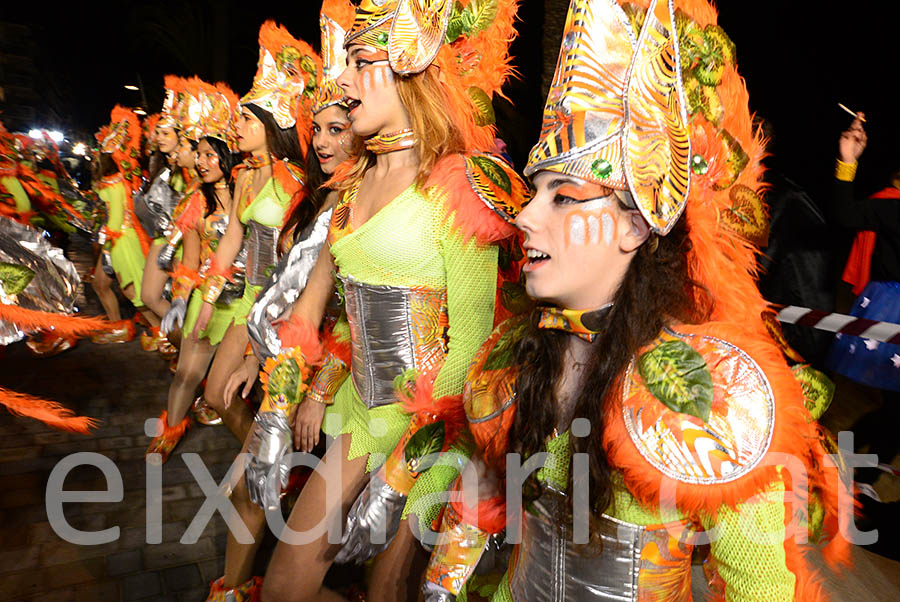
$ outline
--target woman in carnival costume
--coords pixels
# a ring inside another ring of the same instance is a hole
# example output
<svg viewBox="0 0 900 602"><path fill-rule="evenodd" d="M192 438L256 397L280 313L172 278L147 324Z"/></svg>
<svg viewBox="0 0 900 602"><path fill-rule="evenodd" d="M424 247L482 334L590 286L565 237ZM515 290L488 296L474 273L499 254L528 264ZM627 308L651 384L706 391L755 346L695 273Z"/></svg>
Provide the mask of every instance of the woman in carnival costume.
<svg viewBox="0 0 900 602"><path fill-rule="evenodd" d="M314 333L317 317L295 310L288 325L294 330L296 344L266 365L267 396L256 422L263 423L266 412L295 412L294 437L302 451L311 451L323 431L335 439L301 493L288 521L290 529L303 533L341 519L350 504L365 488L369 471L379 471L411 424L395 395L413 388L458 406L467 364L494 324L498 279L498 244L516 234L503 210L522 201L527 187L507 164L480 152L493 148L494 133L491 95L498 93L509 70L507 50L514 35L515 2L489 3L361 2L346 38L347 67L337 80L344 92L353 132L367 140L359 160L334 178L343 194L333 213L328 242L346 311L326 340L324 358ZM447 465L416 482L416 489L359 503L359 508L391 505L390 547L366 548L339 560L362 560L387 548L375 561L370 600L404 598L419 577L410 567L416 543L405 519L403 500L444 489L456 473ZM326 534L303 546L279 542L263 586L264 600L339 599L321 584L337 550ZM272 491L272 484L253 471L254 461L263 466L273 461L256 454L247 471L249 489ZM280 432L281 450L290 448L290 434ZM266 494L260 490L256 497L268 507ZM311 366L321 365L310 383Z"/></svg>
<svg viewBox="0 0 900 602"><path fill-rule="evenodd" d="M130 109L117 106L112 111L110 125L101 129L97 137L101 147L97 158L95 191L106 206L108 218L97 237L102 249L91 283L109 319L119 324L113 331L92 337L95 343L124 343L134 337L134 325L129 321L121 319L117 298L111 288L113 275L117 279L123 293L152 325L159 325L159 319L143 306L140 289L145 261L145 250L150 246L147 236L136 222L132 202L132 188L141 180L138 162L140 127L137 117Z"/></svg>
<svg viewBox="0 0 900 602"><path fill-rule="evenodd" d="M135 195L135 211L144 229L153 240L149 249L141 287L143 303L161 319L169 309L169 301L163 296L178 244L168 245L169 239L177 240L179 235L174 223L174 216L179 207L191 200L185 191L197 191L198 184L193 162L192 149L182 149L184 145L192 145L186 139L185 131L196 135L196 126L192 127L188 114L188 107L193 96L186 93L188 80L167 74L164 79L165 95L162 110L152 132L156 150L151 153L148 179ZM142 336L142 347L148 351L158 350L174 356L172 348L160 334L158 328L152 328L148 336ZM193 109L195 115L199 107L195 99Z"/></svg>
<svg viewBox="0 0 900 602"><path fill-rule="evenodd" d="M202 279L227 227L233 204L233 189L232 170L240 160L233 120L238 101L237 96L224 84L213 85L201 83L197 97L201 111L199 119L201 132L196 151L196 166L201 184L200 191L202 206L194 199L175 224L182 234L183 256L174 273L171 307L163 319L160 331L167 333L182 329L191 333L204 300L196 286ZM213 315L206 329L195 336L184 337L173 382L169 390L167 409L162 412L163 431L150 443L146 454L160 454L162 463L166 461L192 421L187 412L219 344L232 321L242 288L228 286L216 303ZM235 274L234 279L242 281L243 274Z"/></svg>
<svg viewBox="0 0 900 602"><path fill-rule="evenodd" d="M477 449L443 515L440 535L426 575L425 598L431 602L460 599L490 536L520 533L494 601L595 600L691 600L691 552L698 543L712 543L705 568L717 600L816 600L822 594L794 539L807 534L807 478L826 509L825 527L835 532L839 474L825 462L819 429L806 408L805 392L771 339L761 315L767 306L754 285L756 241L765 234L765 211L759 198L762 146L751 125L746 89L736 70L734 45L716 23L717 13L705 0L618 2L607 0L572 0L557 68L545 106L541 138L531 152L526 170L537 192L515 221L525 236L527 292L543 306L501 325L485 343L470 368L463 402ZM548 458L523 475L506 474L509 453L522 462L544 451ZM840 555L848 542L837 536L827 551Z"/></svg>
<svg viewBox="0 0 900 602"><path fill-rule="evenodd" d="M231 399L235 390L243 385L242 394L246 398L260 370L260 363L275 357L285 348L295 345L290 327L284 324L293 312L303 315L308 311L317 312L320 320L333 289L329 281L318 290L303 291L313 269L330 274L333 267L328 253L319 253L325 241L333 208L339 197L338 192L321 186L341 164L355 159L361 142L351 131L346 107L341 104L343 92L333 79L346 65L346 54L343 48L344 31L353 23L354 7L346 0L325 0L320 19L322 29L323 77L319 80L311 107L312 119L311 151L307 158L308 191L313 205L321 208L315 220L302 230L295 225L308 220L295 211L288 219L281 238L293 239L293 245L263 288L248 317L248 329L255 353L247 356L242 370L231 378L225 392L226 399ZM255 480L249 474L265 476L273 466L256 461L248 469L248 476L237 479L231 500L252 536L252 543L241 543L229 532L226 548L225 575L212 584L209 601L225 600L229 594L237 601L254 599L259 593L261 578L252 576L252 565L266 526L266 521L260 494L267 495L265 507L277 507L289 473L287 466L271 491L262 492L254 486L252 500L246 484ZM271 420L257 418L243 449L259 456L262 447L291 446L290 415L273 413L270 407L263 406L260 416ZM273 416L284 420L272 421Z"/></svg>
<svg viewBox="0 0 900 602"><path fill-rule="evenodd" d="M239 150L250 155L239 168L235 181L235 201L228 225L200 289L204 302L194 328L195 334L206 330L213 313L214 306L230 277L231 267L243 244L246 249L246 282L242 298L236 302L234 317L217 351L208 376L204 398L240 441L245 439L253 420L253 414L246 404L225 399L224 392L228 379L240 366L245 355L250 352L246 324L247 314L279 258L278 239L287 219L298 204L306 205L307 215L311 218L317 212L305 195L304 155L309 139L309 107L321 69L318 57L306 43L295 39L282 27L268 21L261 26L259 37L260 49L258 68L252 88L240 101L241 111L236 123ZM302 229L306 224L304 219L297 226Z"/></svg>

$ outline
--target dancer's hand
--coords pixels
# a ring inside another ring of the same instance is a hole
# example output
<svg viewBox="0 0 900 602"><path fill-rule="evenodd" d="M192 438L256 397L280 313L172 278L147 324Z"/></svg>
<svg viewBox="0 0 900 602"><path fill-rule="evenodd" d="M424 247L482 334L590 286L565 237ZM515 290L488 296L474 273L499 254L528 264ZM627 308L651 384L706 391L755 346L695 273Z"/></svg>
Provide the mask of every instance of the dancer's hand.
<svg viewBox="0 0 900 602"><path fill-rule="evenodd" d="M842 162L851 164L856 163L867 145L867 135L863 127L864 113L858 112L856 118L848 129L843 132L839 141L839 157Z"/></svg>
<svg viewBox="0 0 900 602"><path fill-rule="evenodd" d="M397 491L384 482L383 468L371 477L370 481L356 499L348 514L341 549L335 557L335 562L340 564L352 562L360 564L387 549L398 530L403 509L406 503L406 496Z"/></svg>
<svg viewBox="0 0 900 602"><path fill-rule="evenodd" d="M199 339L199 334L206 329L213 314L214 306L210 303L204 302L200 311L193 333L194 339Z"/></svg>
<svg viewBox="0 0 900 602"><path fill-rule="evenodd" d="M249 396L253 386L258 376L259 370L259 364L255 355L250 355L245 358L241 365L229 378L224 389L224 406L227 411L236 391L243 385L241 392L241 397L245 399Z"/></svg>
<svg viewBox="0 0 900 602"><path fill-rule="evenodd" d="M294 431L294 444L295 448L303 452L311 452L316 445L318 444L326 405L311 399L305 399L299 406L295 414Z"/></svg>
<svg viewBox="0 0 900 602"><path fill-rule="evenodd" d="M170 308L161 320L160 331L163 336L169 333L182 328L184 323L187 309L187 301L180 297L176 297L171 303Z"/></svg>

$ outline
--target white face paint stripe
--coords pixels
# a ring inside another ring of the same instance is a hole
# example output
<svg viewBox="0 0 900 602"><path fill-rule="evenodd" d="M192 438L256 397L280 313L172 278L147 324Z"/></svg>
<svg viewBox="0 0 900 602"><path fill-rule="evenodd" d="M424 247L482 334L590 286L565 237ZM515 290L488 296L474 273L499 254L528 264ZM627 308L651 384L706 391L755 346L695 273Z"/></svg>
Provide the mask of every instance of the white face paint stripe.
<svg viewBox="0 0 900 602"><path fill-rule="evenodd" d="M596 215L589 215L587 220L588 224L589 238L590 244L594 245L599 243L600 237L600 222Z"/></svg>
<svg viewBox="0 0 900 602"><path fill-rule="evenodd" d="M368 94L371 90L372 85L371 80L371 73L368 71L364 71L362 77L362 87L364 92Z"/></svg>
<svg viewBox="0 0 900 602"><path fill-rule="evenodd" d="M377 90L384 87L384 71L383 67L376 67L374 74L374 86Z"/></svg>
<svg viewBox="0 0 900 602"><path fill-rule="evenodd" d="M570 220L570 224L569 239L571 244L580 245L585 245L585 221L581 215L573 215Z"/></svg>
<svg viewBox="0 0 900 602"><path fill-rule="evenodd" d="M612 217L609 213L604 212L602 216L603 228L603 241L606 246L610 246L613 241L613 236L615 228L615 223Z"/></svg>

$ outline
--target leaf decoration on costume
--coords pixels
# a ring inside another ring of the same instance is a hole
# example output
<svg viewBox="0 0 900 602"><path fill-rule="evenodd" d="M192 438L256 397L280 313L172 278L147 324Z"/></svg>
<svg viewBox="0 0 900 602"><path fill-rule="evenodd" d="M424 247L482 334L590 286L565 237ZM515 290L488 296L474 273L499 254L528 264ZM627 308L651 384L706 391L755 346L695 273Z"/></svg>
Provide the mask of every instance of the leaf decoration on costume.
<svg viewBox="0 0 900 602"><path fill-rule="evenodd" d="M514 363L516 347L518 342L522 337L527 327L527 320L520 320L514 325L501 335L486 359L483 367L483 371L488 371L504 369L510 366Z"/></svg>
<svg viewBox="0 0 900 602"><path fill-rule="evenodd" d="M715 87L720 84L726 67L735 65L736 50L735 45L725 32L719 26L710 24L702 28L695 22L679 11L676 15L676 23L679 39L681 64L683 70L691 72L702 85Z"/></svg>
<svg viewBox="0 0 900 602"><path fill-rule="evenodd" d="M792 373L801 385L804 396L804 403L813 420L817 420L823 415L830 405L833 399L835 388L835 384L823 373L807 365L797 365L792 368Z"/></svg>
<svg viewBox="0 0 900 602"><path fill-rule="evenodd" d="M527 294L524 286L518 282L507 281L503 283L500 290L501 305L514 315L518 315L527 311L531 305L531 300Z"/></svg>
<svg viewBox="0 0 900 602"><path fill-rule="evenodd" d="M761 248L768 247L769 229L769 221L767 217L763 201L759 195L749 187L739 184L729 190L729 197L732 202L731 206L722 212L721 216L725 224L733 231L749 242Z"/></svg>
<svg viewBox="0 0 900 602"><path fill-rule="evenodd" d="M510 178L504 170L491 159L480 155L472 155L469 160L476 165L483 174L495 185L507 194L512 194L512 184Z"/></svg>
<svg viewBox="0 0 900 602"><path fill-rule="evenodd" d="M445 425L443 419L421 427L411 436L404 449L404 455L408 470L414 474L426 471L436 462L438 453L442 450L445 438Z"/></svg>
<svg viewBox="0 0 900 602"><path fill-rule="evenodd" d="M718 94L714 88L702 85L694 75L686 72L683 76L683 81L690 114L693 115L699 111L710 123L719 124L725 112L724 107Z"/></svg>
<svg viewBox="0 0 900 602"><path fill-rule="evenodd" d="M0 285L6 295L16 295L25 290L25 289L35 276L35 272L26 266L10 263L0 262Z"/></svg>
<svg viewBox="0 0 900 602"><path fill-rule="evenodd" d="M723 129L719 131L719 135L722 142L728 153L725 159L725 172L723 176L712 185L715 190L725 190L735 182L749 162L749 157L736 139L730 133Z"/></svg>
<svg viewBox="0 0 900 602"><path fill-rule="evenodd" d="M713 385L710 370L700 353L688 344L679 340L671 340L662 343L651 350L641 355L637 362L638 371L648 389L660 402L673 411L694 416L705 422L709 420L713 399Z"/></svg>
<svg viewBox="0 0 900 602"><path fill-rule="evenodd" d="M492 125L496 122L496 118L493 106L490 98L485 91L476 86L472 86L467 89L467 93L477 111L475 118L477 126L485 126Z"/></svg>
<svg viewBox="0 0 900 602"><path fill-rule="evenodd" d="M454 5L449 21L445 37L445 43L452 43L462 36L469 37L489 28L497 15L499 4L497 0L470 0L469 4L465 7L457 0Z"/></svg>
<svg viewBox="0 0 900 602"><path fill-rule="evenodd" d="M283 361L279 362L272 371L269 377L267 389L268 396L273 400L280 404L288 404L295 403L301 383L302 378L299 363L293 358L285 358Z"/></svg>

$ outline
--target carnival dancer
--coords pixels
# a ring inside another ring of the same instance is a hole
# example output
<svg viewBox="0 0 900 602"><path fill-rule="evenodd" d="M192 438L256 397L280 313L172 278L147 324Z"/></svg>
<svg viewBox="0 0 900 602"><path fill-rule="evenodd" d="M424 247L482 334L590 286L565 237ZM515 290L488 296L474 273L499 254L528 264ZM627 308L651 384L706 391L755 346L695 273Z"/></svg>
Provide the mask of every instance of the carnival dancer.
<svg viewBox="0 0 900 602"><path fill-rule="evenodd" d="M323 431L334 438L323 460L304 487L287 524L300 533L342 518L352 500L365 488L368 470L377 470L404 435L410 421L395 397L395 383L404 389L416 380L433 388L436 398L460 394L466 365L494 323L498 275L498 247L492 243L515 233L499 214L502 206L522 200L526 186L503 161L478 153L493 147L491 95L498 92L509 70L507 50L513 35L514 2L500 2L474 20L475 3L361 2L346 40L347 68L337 80L344 93L354 134L365 138L366 151L351 169L335 178L344 194L334 210L328 242L346 306L324 360L317 359L314 321L294 310L290 323L298 343L267 364L267 397L262 406L277 411L296 411L294 436L301 451L311 451ZM264 600L338 599L321 585L336 550L326 534L305 545L278 544L263 586ZM374 563L369 600L404 598L418 575L409 568L417 543L401 517L402 502L388 531L393 543ZM438 470L416 483L419 492L441 491L452 477ZM284 375L297 371L302 385L295 390L284 390ZM314 380L307 386L309 367L322 362ZM339 488L339 497L326 495L326 485ZM253 483L262 490L272 482Z"/></svg>
<svg viewBox="0 0 900 602"><path fill-rule="evenodd" d="M175 169L181 172L183 184L182 193L174 197L165 197L170 203L160 212L156 212L159 225L155 263L148 268L151 288L144 295L164 316L171 304L163 297L165 285L182 256L181 244L183 233L177 222L190 208L194 208L193 215L199 214L206 201L201 190L202 182L197 173L196 151L203 134L202 118L204 97L202 91L208 84L196 77L186 78L175 78L170 76L166 78L167 85L172 85L176 92L178 134L177 143L169 157ZM158 350L164 358L173 359L178 351L157 328L150 328L149 336L141 338L143 348L149 351ZM173 332L173 341L180 343L180 329ZM167 194L165 187L166 183L160 182L159 186L163 195ZM189 219L186 226L189 230L193 225Z"/></svg>
<svg viewBox="0 0 900 602"><path fill-rule="evenodd" d="M258 68L252 88L240 101L241 109L236 125L239 149L249 155L235 178L235 201L228 226L201 287L204 302L193 331L198 334L207 328L216 302L230 276L230 267L244 244L247 252L246 281L242 298L237 302L233 320L218 348L207 379L204 398L239 440L245 439L253 420L252 411L243 403L225 403L224 389L231 374L240 366L249 345L246 326L246 317L256 297L278 259L278 238L287 218L298 203L305 203L304 151L308 140L309 107L321 69L318 57L308 44L295 39L282 27L269 20L261 26L259 37L260 49Z"/></svg>
<svg viewBox="0 0 900 602"><path fill-rule="evenodd" d="M233 189L232 170L240 160L233 120L238 99L224 83L213 86L203 82L198 91L198 99L201 110L199 120L202 130L197 148L196 166L202 183L200 190L204 202L201 207L194 199L178 220L177 226L182 233L183 257L174 273L171 308L162 320L161 330L164 335L182 328L191 333L203 300L196 286L205 274L220 239L226 230L233 203ZM197 389L205 375L216 349L233 319L237 301L242 293L243 274L234 274L238 284L227 288L219 298L208 326L195 337L191 336L183 338L173 382L169 389L167 409L161 415L163 430L150 444L146 454L160 454L159 460L164 463L193 421L187 413Z"/></svg>
<svg viewBox="0 0 900 602"><path fill-rule="evenodd" d="M311 108L312 118L311 152L307 156L308 193L312 202L300 204L287 220L281 239L293 239L293 245L261 291L248 316L248 329L255 353L246 356L241 370L231 377L225 391L225 399L229 401L240 387L242 397L248 396L260 370L260 363L269 360L296 343L288 330L279 331L279 321L283 325L295 310L299 315L316 314L315 323L320 322L326 303L334 291L330 276L333 266L329 252L320 253L325 241L333 208L339 198L339 192L322 186L339 166L356 159L362 141L352 133L346 107L342 104L343 92L333 79L346 67L346 53L343 48L344 33L353 22L355 10L347 0L325 0L320 19L322 33L323 75L318 83ZM254 486L252 500L246 483L254 481L250 474L266 476L272 465L255 462L248 468L247 479L238 479L230 499L253 537L251 544L241 543L229 532L226 548L225 575L212 584L209 600L218 601L230 594L238 601L257 596L261 578L252 576L252 564L266 525L265 514L259 503L260 494L267 495L266 506L277 505L287 478L289 468L275 480L270 491ZM291 445L290 416L269 411L263 406L242 449L260 457L261 448L271 443ZM300 213L311 207L321 207L313 221ZM313 269L324 272L326 279L312 277ZM312 291L304 291L311 277L314 282ZM295 226L305 223L310 224L301 230Z"/></svg>
<svg viewBox="0 0 900 602"><path fill-rule="evenodd" d="M132 186L140 179L140 169L137 161L140 127L137 117L130 109L117 106L112 111L110 125L101 129L97 136L100 147L95 168L95 190L107 207L108 217L97 238L102 250L94 271L92 285L109 319L119 325L114 331L92 337L95 343L119 343L131 340L134 335L134 327L130 320L122 320L116 296L111 287L113 275L117 279L124 295L142 314L151 325L159 326L159 319L144 307L140 293L140 288L145 260L145 248L149 242L139 225L135 224L131 195Z"/></svg>
<svg viewBox="0 0 900 602"><path fill-rule="evenodd" d="M427 573L425 595L429 602L457 600L491 537L505 529L520 537L493 600L538 602L553 600L691 600L691 552L715 526L705 570L717 599L738 600L815 600L822 594L794 539L807 531L805 481L817 486L827 512L826 526L834 529L838 474L826 466L818 428L805 407L804 391L768 335L761 314L767 306L754 285L755 241L765 230L765 214L758 194L763 150L751 124L745 87L735 68L735 49L706 0L615 2L604 0L571 0L556 72L545 105L541 138L531 152L526 170L537 192L515 221L525 236L527 292L543 306L498 328L478 353L468 375L464 400L468 423L478 450L455 487ZM538 467L515 477L505 469L511 457ZM836 538L830 552L846 551L846 540ZM467 477L478 478L478 488L467 489Z"/></svg>

